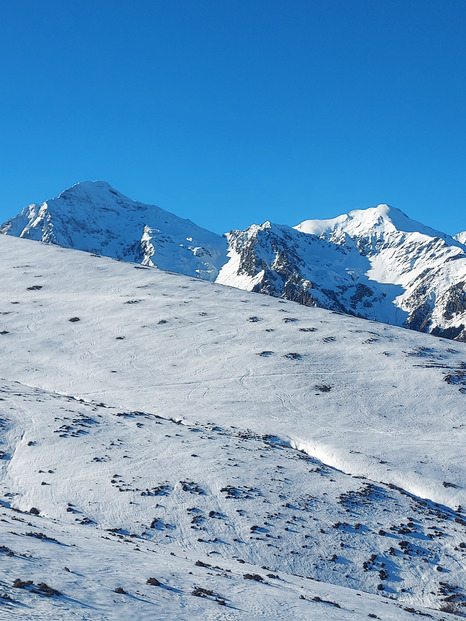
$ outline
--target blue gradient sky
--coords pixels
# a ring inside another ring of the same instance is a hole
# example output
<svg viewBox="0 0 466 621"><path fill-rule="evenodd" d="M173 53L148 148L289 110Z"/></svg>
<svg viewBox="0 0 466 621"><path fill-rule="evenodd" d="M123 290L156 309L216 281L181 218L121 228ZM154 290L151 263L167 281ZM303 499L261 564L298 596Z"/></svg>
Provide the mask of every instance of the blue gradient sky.
<svg viewBox="0 0 466 621"><path fill-rule="evenodd" d="M413 218L451 234L466 229L466 4L464 0L199 0L42 0L0 1L0 112L0 218L1 222L31 202L43 202L79 180L104 179L131 198L155 204L217 232L270 220L293 225L307 218L326 217L386 202L401 209Z"/></svg>

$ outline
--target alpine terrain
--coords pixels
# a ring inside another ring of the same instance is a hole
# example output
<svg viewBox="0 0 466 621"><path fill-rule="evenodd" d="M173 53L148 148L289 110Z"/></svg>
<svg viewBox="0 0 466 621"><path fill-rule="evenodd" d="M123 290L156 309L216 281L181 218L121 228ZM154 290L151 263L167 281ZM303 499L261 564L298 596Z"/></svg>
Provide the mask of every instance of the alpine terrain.
<svg viewBox="0 0 466 621"><path fill-rule="evenodd" d="M228 235L230 260L222 269L217 280L223 283L296 301L306 305L318 306L463 341L466 341L466 248L462 242L464 235L455 239L411 220L400 211L384 204L374 208L354 211L331 220L307 220L294 228L268 223L261 226L254 225L243 231L233 231Z"/></svg>
<svg viewBox="0 0 466 621"><path fill-rule="evenodd" d="M0 235L0 586L0 619L108 620L201 619L230 620L279 619L416 621L460 619L466 609L466 459L466 344L317 307L209 282L204 263L219 269L221 240L189 225L193 239L213 259L209 264L189 248L175 249L179 222L166 217L166 252L189 259L190 276L97 255L105 246L101 240L92 253ZM313 251L320 262L318 276L329 262L329 287L350 279L349 257L359 257L361 269L354 278L363 278L365 260L388 298L391 285L402 298L404 285L381 282L395 277L381 267L391 251L395 267L398 250L385 248L395 237L409 246L427 244L428 232L389 231L388 218L402 219L381 207L371 213L383 222L365 251L349 231L340 234L337 223L300 225L309 232L273 226L260 228ZM445 265L461 266L463 247L447 238L439 238L428 257L459 256ZM40 226L12 220L7 231L41 239ZM47 230L61 242L61 225L50 211ZM68 238L69 246L78 239L79 218ZM108 231L126 227L109 217ZM279 268L268 254L271 271Z"/></svg>
<svg viewBox="0 0 466 621"><path fill-rule="evenodd" d="M412 220L399 210L386 205L360 210L329 220L308 220L294 227L274 224L252 225L244 231L233 231L222 237L156 207L133 201L118 192L105 182L81 182L41 205L32 204L0 227L2 233L78 249L176 272L248 290L404 327L460 341L466 340L466 232L451 237Z"/></svg>
<svg viewBox="0 0 466 621"><path fill-rule="evenodd" d="M61 193L59 197L48 201L41 205L31 204L18 215L1 226L0 232L112 257L121 260L135 262L202 278L214 281L225 259L226 243L224 238L197 226L189 220L184 220L159 208L131 200L115 190L103 181L79 183Z"/></svg>

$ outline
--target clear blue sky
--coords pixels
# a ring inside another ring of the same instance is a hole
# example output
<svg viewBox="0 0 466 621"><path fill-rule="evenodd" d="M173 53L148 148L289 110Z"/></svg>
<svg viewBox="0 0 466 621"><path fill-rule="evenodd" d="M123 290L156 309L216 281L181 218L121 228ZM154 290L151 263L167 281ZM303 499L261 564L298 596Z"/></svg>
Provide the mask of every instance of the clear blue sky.
<svg viewBox="0 0 466 621"><path fill-rule="evenodd" d="M103 179L131 198L155 204L219 233L268 220L294 225L306 218L327 217L385 202L401 209L413 218L452 234L466 228L466 0L133 0L0 0L0 221L18 212L25 204L47 200L77 181Z"/></svg>

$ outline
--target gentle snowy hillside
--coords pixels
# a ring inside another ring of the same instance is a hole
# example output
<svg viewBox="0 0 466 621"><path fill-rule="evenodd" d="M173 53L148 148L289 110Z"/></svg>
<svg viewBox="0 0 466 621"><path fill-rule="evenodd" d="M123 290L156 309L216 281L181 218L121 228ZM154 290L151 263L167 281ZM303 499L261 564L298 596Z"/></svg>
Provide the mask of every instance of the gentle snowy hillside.
<svg viewBox="0 0 466 621"><path fill-rule="evenodd" d="M437 609L461 611L465 598L466 520L465 459L466 345L352 317L89 254L4 236L0 238L2 297L0 305L0 395L2 571L0 575L0 615L22 618L137 619L259 619L282 618L403 620L426 614L436 620L451 618ZM63 594L52 594L41 582Z"/></svg>
<svg viewBox="0 0 466 621"><path fill-rule="evenodd" d="M134 201L118 192L104 181L79 183L61 193L59 197L48 201L41 205L33 204L27 207L17 216L3 224L0 229L2 233L86 251L127 261L136 262L214 281L219 269L225 260L226 242L224 238L197 226L189 220L184 220L158 207Z"/></svg>

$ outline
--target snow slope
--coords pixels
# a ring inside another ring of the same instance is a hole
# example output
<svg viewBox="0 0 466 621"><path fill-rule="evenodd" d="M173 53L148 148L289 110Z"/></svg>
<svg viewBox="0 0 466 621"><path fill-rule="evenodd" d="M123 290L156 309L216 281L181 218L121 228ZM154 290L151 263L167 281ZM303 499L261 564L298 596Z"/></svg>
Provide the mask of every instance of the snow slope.
<svg viewBox="0 0 466 621"><path fill-rule="evenodd" d="M349 619L367 618L394 619L415 618L417 609L437 620L449 616L435 611L443 607L461 609L465 588L465 441L466 345L194 279L71 250L4 236L0 238L1 303L0 308L0 378L2 538L1 590L17 603L0 597L0 614L42 618L194 618L229 619L280 618ZM36 586L43 582L64 594L48 597ZM15 578L35 583L21 590L12 586ZM146 585L151 576L163 586Z"/></svg>
<svg viewBox="0 0 466 621"><path fill-rule="evenodd" d="M7 447L16 447L0 484L6 498L2 508L2 568L0 584L12 603L0 595L0 617L106 619L238 619L274 618L359 619L372 615L385 620L407 619L423 612L438 620L442 615L420 610L417 601L436 608L445 598L460 598L462 551L454 517L443 509L405 496L397 490L353 478L295 451L276 440L214 425L183 425L143 412L129 412L3 381L0 390L8 418L4 420ZM62 594L47 599L37 586L44 583ZM9 509L9 503L35 509L40 515ZM16 579L34 582L27 590L11 587ZM401 601L392 600L403 584ZM202 599L193 594L200 588L206 590ZM448 537L448 556L441 537ZM384 599L366 592L380 593L382 584ZM147 584L151 577L161 584Z"/></svg>
<svg viewBox="0 0 466 621"><path fill-rule="evenodd" d="M134 201L118 192L104 181L78 183L61 193L59 197L49 200L41 205L33 204L27 207L18 215L1 226L0 233L22 237L72 248L170 270L208 280L214 280L225 258L226 242L224 238L197 226L189 220L182 219L160 208Z"/></svg>

